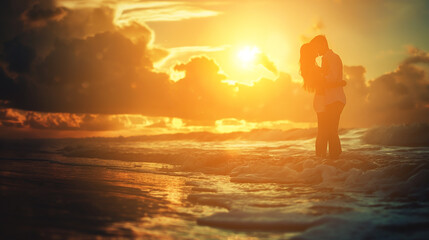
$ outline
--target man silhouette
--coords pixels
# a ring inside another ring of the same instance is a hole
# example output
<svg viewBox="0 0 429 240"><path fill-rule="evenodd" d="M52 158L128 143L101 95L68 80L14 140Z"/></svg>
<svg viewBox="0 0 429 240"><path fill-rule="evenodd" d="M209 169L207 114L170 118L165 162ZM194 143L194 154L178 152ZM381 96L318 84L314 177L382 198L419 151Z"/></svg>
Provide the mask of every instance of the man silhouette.
<svg viewBox="0 0 429 240"><path fill-rule="evenodd" d="M329 144L329 158L337 160L342 151L341 144L338 134L338 129L340 116L346 102L346 98L343 89L343 85L335 83L343 82L343 65L340 57L329 48L326 37L322 35L318 35L311 40L310 43L314 48L319 56L322 56L322 62L321 67L323 75L326 81L326 85L332 86L333 85L337 87L325 87L325 111L318 114L318 119L319 131L321 131L321 137L316 144L316 154L320 156L326 156L327 144Z"/></svg>

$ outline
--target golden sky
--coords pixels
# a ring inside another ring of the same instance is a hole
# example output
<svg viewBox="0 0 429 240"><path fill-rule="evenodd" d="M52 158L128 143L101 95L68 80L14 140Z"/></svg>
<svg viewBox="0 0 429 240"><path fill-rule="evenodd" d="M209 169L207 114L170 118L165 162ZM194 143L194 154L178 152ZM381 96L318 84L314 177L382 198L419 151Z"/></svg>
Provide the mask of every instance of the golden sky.
<svg viewBox="0 0 429 240"><path fill-rule="evenodd" d="M332 49L341 56L344 66L344 78L348 83L345 89L348 100L341 123L342 127L366 127L375 125L426 122L429 116L429 86L427 74L429 59L429 32L427 28L429 5L426 1L368 1L343 0L267 1L154 1L74 0L9 1L1 2L0 95L0 119L1 137L57 137L110 136L202 131L225 132L267 128L285 129L295 127L314 127L316 118L312 108L312 94L303 91L298 62L300 46L318 34L325 34Z"/></svg>

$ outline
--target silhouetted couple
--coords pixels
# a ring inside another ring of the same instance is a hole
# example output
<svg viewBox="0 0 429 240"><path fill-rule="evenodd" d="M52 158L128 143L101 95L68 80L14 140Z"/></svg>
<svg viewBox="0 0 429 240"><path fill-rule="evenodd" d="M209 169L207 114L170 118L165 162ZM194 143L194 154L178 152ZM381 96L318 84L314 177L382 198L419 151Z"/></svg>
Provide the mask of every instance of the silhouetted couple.
<svg viewBox="0 0 429 240"><path fill-rule="evenodd" d="M346 102L346 98L343 89L346 83L343 79L343 66L340 57L329 48L326 38L322 35L317 35L310 42L303 45L300 50L300 68L301 74L304 80L304 88L310 92L315 92L313 104L314 108L317 114L318 124L318 132L316 140L316 155L322 157L327 156L327 147L329 143L329 158L333 159L337 159L342 152L340 140L338 134L338 129L340 116ZM317 65L316 58L322 56L321 68Z"/></svg>

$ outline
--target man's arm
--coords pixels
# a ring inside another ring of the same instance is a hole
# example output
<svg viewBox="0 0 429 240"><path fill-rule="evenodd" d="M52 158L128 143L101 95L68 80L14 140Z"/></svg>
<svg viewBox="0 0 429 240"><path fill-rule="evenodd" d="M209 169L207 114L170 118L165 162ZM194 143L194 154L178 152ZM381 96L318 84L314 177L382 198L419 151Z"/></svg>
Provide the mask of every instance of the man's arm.
<svg viewBox="0 0 429 240"><path fill-rule="evenodd" d="M343 69L342 62L340 58L337 54L333 53L330 54L330 55L323 58L322 63L322 71L326 80L326 87L329 88L342 87L346 85L347 83L342 79L343 77Z"/></svg>
<svg viewBox="0 0 429 240"><path fill-rule="evenodd" d="M338 81L330 82L332 81L326 81L326 84L327 88L343 87L347 85L347 82L345 80L342 80Z"/></svg>

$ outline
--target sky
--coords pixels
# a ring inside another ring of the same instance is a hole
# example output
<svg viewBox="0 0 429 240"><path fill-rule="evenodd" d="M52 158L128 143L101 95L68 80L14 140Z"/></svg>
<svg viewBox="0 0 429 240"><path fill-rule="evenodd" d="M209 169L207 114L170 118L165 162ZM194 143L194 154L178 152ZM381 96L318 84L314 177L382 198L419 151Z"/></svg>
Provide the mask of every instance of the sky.
<svg viewBox="0 0 429 240"><path fill-rule="evenodd" d="M420 0L411 1L387 0L321 0L287 1L274 0L212 1L58 0L18 1L4 0L0 4L0 138L121 136L203 131L217 132L246 131L262 128L282 129L315 127L316 116L312 108L312 94L303 90L298 63L300 46L319 34L325 34L332 50L341 56L344 66L344 78L348 83L345 88L347 102L339 127L369 127L379 125L404 124L429 122L429 80L428 76L429 52L429 2Z"/></svg>

